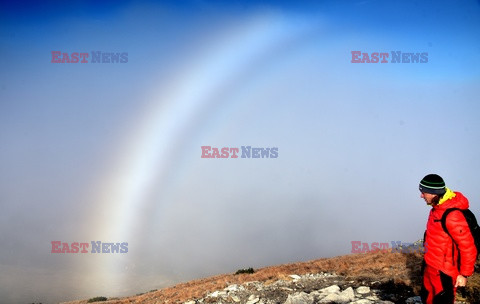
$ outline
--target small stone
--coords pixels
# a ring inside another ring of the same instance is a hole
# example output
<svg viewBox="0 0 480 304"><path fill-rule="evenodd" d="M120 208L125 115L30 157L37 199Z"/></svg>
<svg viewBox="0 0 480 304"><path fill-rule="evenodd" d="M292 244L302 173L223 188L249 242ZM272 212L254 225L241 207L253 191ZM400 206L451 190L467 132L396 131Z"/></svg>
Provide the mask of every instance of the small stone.
<svg viewBox="0 0 480 304"><path fill-rule="evenodd" d="M293 274L295 275L290 275L288 276L294 280L299 280L302 278L300 276Z"/></svg>
<svg viewBox="0 0 480 304"><path fill-rule="evenodd" d="M246 304L254 304L258 302L259 302L259 298L255 298L255 299L247 301Z"/></svg>
<svg viewBox="0 0 480 304"><path fill-rule="evenodd" d="M354 300L355 299L355 295L352 287L350 287L341 292L340 296L349 302Z"/></svg>
<svg viewBox="0 0 480 304"><path fill-rule="evenodd" d="M354 302L349 303L351 304L370 304L375 303L371 301L366 299L361 299Z"/></svg>
<svg viewBox="0 0 480 304"><path fill-rule="evenodd" d="M339 290L341 289L336 285L334 285L322 290L323 291L321 295L319 296L325 296L318 302L321 303L329 303L333 302L338 303L349 303L355 300L355 295L352 287L350 287L340 293Z"/></svg>
<svg viewBox="0 0 480 304"><path fill-rule="evenodd" d="M414 296L416 297L411 297L407 299L405 303L408 304L413 304L422 303L420 296Z"/></svg>
<svg viewBox="0 0 480 304"><path fill-rule="evenodd" d="M192 300L190 301L183 303L185 304L195 304L196 302Z"/></svg>
<svg viewBox="0 0 480 304"><path fill-rule="evenodd" d="M240 290L240 287L236 284L232 284L234 285L230 285L224 289L224 291L231 292L236 292Z"/></svg>
<svg viewBox="0 0 480 304"><path fill-rule="evenodd" d="M321 303L329 303L333 302L338 303L349 303L350 301L339 294L335 293L330 293L332 294L329 294L318 302Z"/></svg>
<svg viewBox="0 0 480 304"><path fill-rule="evenodd" d="M255 295L251 295L246 303L247 304L254 304L258 302L259 302L260 299Z"/></svg>
<svg viewBox="0 0 480 304"><path fill-rule="evenodd" d="M284 304L312 304L314 301L314 297L304 292L299 292L301 293L290 294Z"/></svg>
<svg viewBox="0 0 480 304"><path fill-rule="evenodd" d="M212 298L225 297L227 296L227 292L225 291L217 291L219 290L212 292L211 294L207 295L207 297Z"/></svg>
<svg viewBox="0 0 480 304"><path fill-rule="evenodd" d="M216 291L208 295L210 297L218 297L219 295L219 291Z"/></svg>
<svg viewBox="0 0 480 304"><path fill-rule="evenodd" d="M340 287L337 285L334 285L318 290L318 292L323 293L335 293L340 291Z"/></svg>
<svg viewBox="0 0 480 304"><path fill-rule="evenodd" d="M356 291L357 293L361 294L365 294L370 293L370 287L365 286L361 286L357 288Z"/></svg>
<svg viewBox="0 0 480 304"><path fill-rule="evenodd" d="M332 300L334 296L335 295L339 295L340 289L341 288L337 285L333 285L328 287L327 287L311 293L311 295L315 297L317 300L322 299L322 300L328 296L327 301L329 300L332 302L334 302L334 300Z"/></svg>
<svg viewBox="0 0 480 304"><path fill-rule="evenodd" d="M237 296L233 295L232 297L231 295L232 300L237 303L238 303L242 300Z"/></svg>

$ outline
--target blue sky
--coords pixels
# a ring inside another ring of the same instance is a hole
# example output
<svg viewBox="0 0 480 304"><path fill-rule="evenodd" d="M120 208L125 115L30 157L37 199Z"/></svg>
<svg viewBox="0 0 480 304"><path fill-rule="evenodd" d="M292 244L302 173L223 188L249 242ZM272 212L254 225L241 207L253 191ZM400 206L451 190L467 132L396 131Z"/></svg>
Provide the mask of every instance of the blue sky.
<svg viewBox="0 0 480 304"><path fill-rule="evenodd" d="M450 187L463 193L471 200L471 209L479 214L477 184L479 137L480 6L478 1L263 1L101 2L75 1L66 3L38 1L0 4L0 229L0 294L6 303L29 302L49 303L100 296L131 295L199 277L256 267L350 253L351 241L374 242L412 242L422 237L429 209L419 197L418 181L432 171L443 176ZM278 147L279 157L274 159L201 159L201 149L205 145L216 147ZM127 254L51 254L51 241L74 242L129 242ZM351 51L428 53L428 63L351 63ZM128 63L52 63L51 51L128 53Z"/></svg>

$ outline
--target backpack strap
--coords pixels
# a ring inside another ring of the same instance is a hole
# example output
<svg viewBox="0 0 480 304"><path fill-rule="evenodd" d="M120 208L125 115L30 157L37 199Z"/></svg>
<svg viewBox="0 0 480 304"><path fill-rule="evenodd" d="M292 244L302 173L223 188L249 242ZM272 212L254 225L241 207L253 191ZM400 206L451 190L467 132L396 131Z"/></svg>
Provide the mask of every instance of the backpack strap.
<svg viewBox="0 0 480 304"><path fill-rule="evenodd" d="M442 227L445 232L453 239L447 228L446 223L447 216L451 213L451 212L456 210L461 211L461 209L457 208L448 208L443 214L441 220Z"/></svg>
<svg viewBox="0 0 480 304"><path fill-rule="evenodd" d="M452 259L453 261L454 253L454 252L456 244L453 238L449 232L446 225L446 220L448 215L452 212L457 210L462 212L461 209L457 208L448 208L443 214L441 220L442 227L443 229L449 236L452 240ZM460 256L458 256L458 259L460 259ZM458 262L459 264L459 261Z"/></svg>

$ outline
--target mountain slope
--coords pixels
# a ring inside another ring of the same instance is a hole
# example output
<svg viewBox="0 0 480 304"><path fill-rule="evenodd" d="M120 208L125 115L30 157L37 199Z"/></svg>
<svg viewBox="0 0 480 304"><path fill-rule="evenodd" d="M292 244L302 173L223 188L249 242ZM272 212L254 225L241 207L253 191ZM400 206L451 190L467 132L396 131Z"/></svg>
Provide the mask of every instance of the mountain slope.
<svg viewBox="0 0 480 304"><path fill-rule="evenodd" d="M359 286L363 284L375 282L385 292L399 294L399 299L404 299L420 292L422 253L405 253L381 251L372 252L335 257L268 267L257 269L253 274L225 274L192 281L135 296L122 298L113 298L104 303L116 304L125 303L144 303L148 304L159 303L182 303L192 300L204 298L208 294L225 288L233 284L242 284L246 282L257 281L262 282L267 285L279 280L292 280L291 275L297 275L323 273L334 273L343 277L354 285ZM470 279L467 291L467 297L478 296L480 279L476 275ZM67 302L73 304L87 303L87 300ZM480 303L473 300L469 303Z"/></svg>

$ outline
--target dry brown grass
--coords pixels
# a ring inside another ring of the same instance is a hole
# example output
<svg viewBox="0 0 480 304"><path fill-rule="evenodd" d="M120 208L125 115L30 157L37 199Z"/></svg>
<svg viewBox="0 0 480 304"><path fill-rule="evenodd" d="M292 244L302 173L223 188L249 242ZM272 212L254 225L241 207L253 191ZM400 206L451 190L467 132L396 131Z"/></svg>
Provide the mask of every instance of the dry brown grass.
<svg viewBox="0 0 480 304"><path fill-rule="evenodd" d="M421 254L410 254L394 253L383 251L377 251L368 253L354 254L330 258L325 258L311 261L294 263L257 269L254 274L225 274L196 280L161 289L157 291L147 293L142 295L110 300L102 303L116 304L125 303L144 303L148 304L159 303L181 303L196 298L203 298L207 294L216 290L220 290L232 284L240 284L250 281L258 281L270 283L280 280L290 280L289 275L294 274L300 275L310 273L331 272L353 278L362 278L379 281L392 280L398 284L413 286L418 282L421 264ZM67 302L73 304L87 303L87 300Z"/></svg>

